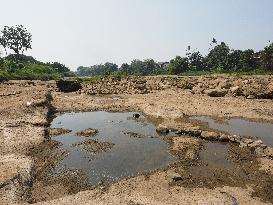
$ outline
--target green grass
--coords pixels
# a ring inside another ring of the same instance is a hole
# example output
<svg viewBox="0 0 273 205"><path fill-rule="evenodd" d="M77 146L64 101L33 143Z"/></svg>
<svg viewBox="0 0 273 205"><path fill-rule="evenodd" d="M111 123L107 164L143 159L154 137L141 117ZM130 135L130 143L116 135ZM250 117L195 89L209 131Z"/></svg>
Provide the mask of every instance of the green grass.
<svg viewBox="0 0 273 205"><path fill-rule="evenodd" d="M56 80L61 78L61 75L55 70L51 67L46 65L32 64L28 64L20 67L21 68L16 67L13 69L7 68L9 69L5 69L4 70L5 66L0 70L0 79L1 81L6 80Z"/></svg>

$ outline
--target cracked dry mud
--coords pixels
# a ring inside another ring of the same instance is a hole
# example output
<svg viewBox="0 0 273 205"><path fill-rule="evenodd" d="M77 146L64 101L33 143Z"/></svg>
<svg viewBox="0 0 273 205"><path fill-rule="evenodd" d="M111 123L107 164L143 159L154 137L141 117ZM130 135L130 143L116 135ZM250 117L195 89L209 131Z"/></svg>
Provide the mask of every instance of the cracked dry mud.
<svg viewBox="0 0 273 205"><path fill-rule="evenodd" d="M10 81L0 84L1 102L0 112L1 116L0 125L0 204L23 204L32 203L41 205L62 204L162 204L272 204L273 180L273 159L264 157L259 157L248 147L241 148L236 143L220 143L187 136L181 137L168 136L164 137L169 146L170 152L177 157L177 162L162 170L157 170L116 182L106 187L102 185L95 188L88 187L85 183L85 178L79 173L65 173L58 178L47 180L43 178L43 173L49 171L52 166L65 156L65 152L58 149L58 143L48 138L47 128L55 113L60 112L91 111L99 110L116 111L140 111L157 125L161 125L173 129L178 129L197 126L201 129L207 129L206 124L199 124L194 121L188 120L188 116L210 116L216 118L226 118L237 117L256 121L273 123L273 101L269 99L247 99L243 96L236 97L230 96L213 98L204 93L192 92L188 89L169 85L164 89L155 89L149 88L152 92L141 94L124 93L101 95L89 95L84 92L63 93L58 91L55 82L29 81ZM175 182L172 177L175 173L182 177ZM234 78L237 83L246 79ZM220 82L224 77L219 77ZM31 102L30 107L26 102Z"/></svg>

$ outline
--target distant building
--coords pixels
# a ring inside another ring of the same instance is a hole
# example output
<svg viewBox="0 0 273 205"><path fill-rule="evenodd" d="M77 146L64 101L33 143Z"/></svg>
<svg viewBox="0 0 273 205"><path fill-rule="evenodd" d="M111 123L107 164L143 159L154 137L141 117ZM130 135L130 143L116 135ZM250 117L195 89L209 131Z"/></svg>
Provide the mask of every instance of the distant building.
<svg viewBox="0 0 273 205"><path fill-rule="evenodd" d="M256 60L260 60L262 56L263 52L261 51L254 53L254 57Z"/></svg>
<svg viewBox="0 0 273 205"><path fill-rule="evenodd" d="M158 64L160 67L161 68L166 68L169 64L169 62L158 62Z"/></svg>

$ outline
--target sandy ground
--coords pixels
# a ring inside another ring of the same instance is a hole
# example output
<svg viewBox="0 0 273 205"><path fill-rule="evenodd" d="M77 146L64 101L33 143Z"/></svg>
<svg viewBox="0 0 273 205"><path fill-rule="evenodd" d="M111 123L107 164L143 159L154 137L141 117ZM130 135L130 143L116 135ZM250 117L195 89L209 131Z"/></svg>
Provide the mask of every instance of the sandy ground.
<svg viewBox="0 0 273 205"><path fill-rule="evenodd" d="M156 123L172 128L178 128L188 126L197 126L183 120L189 116L204 115L221 118L237 117L260 121L273 122L273 101L265 99L247 99L243 97L210 97L204 94L194 94L188 90L175 88L168 89L146 94L93 95L56 92L55 82L47 83L39 82L34 83L21 82L19 83L1 84L0 89L1 96L0 121L0 152L1 156L0 165L0 204L21 204L31 202L31 185L41 164L34 164L35 157L30 152L48 141L46 129L53 111L60 112L89 111L98 110L125 111L126 110L142 112ZM182 159L175 165L164 171L157 171L146 176L138 176L115 183L108 187L99 187L93 190L89 190L68 196L64 184L52 184L46 188L50 199L54 198L55 191L55 198L62 197L54 200L36 203L41 205L52 204L126 204L130 205L159 204L269 204L273 203L272 194L273 188L271 180L273 172L272 159L250 156L245 160L241 156L235 164L247 174L248 178L235 178L234 183L222 182L213 187L205 185L199 186L197 182L193 182L191 187L189 182L183 183L185 179L178 183L172 181L173 172L182 173L187 167ZM206 143L193 138L181 140L173 138L170 144L170 150L178 155L180 159L186 158L194 164L199 147ZM231 156L232 160L245 153L242 151L238 151L239 155ZM59 196L56 190L63 192ZM259 183L258 176L262 176ZM236 153L236 149L231 152Z"/></svg>

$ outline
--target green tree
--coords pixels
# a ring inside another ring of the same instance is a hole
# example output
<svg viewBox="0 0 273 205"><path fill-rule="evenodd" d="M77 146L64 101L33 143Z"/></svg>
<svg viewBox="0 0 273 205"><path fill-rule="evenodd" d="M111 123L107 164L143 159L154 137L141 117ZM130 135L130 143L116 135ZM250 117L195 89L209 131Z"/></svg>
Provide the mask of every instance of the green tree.
<svg viewBox="0 0 273 205"><path fill-rule="evenodd" d="M189 65L188 58L183 58L179 56L176 56L176 58L171 60L169 66L168 64L168 68L169 74L171 74L176 75L187 71L189 69Z"/></svg>
<svg viewBox="0 0 273 205"><path fill-rule="evenodd" d="M104 64L101 69L103 70L102 73L102 75L109 73L115 72L118 71L118 65L115 65L117 64L107 62L107 63Z"/></svg>
<svg viewBox="0 0 273 205"><path fill-rule="evenodd" d="M228 57L230 50L228 46L223 42L222 41L220 45L216 45L209 53L206 60L207 64L210 69L221 71L227 69L228 63Z"/></svg>
<svg viewBox="0 0 273 205"><path fill-rule="evenodd" d="M254 55L255 54L254 50L250 49L248 49L246 50L241 53L240 62L240 66L242 71L248 71L255 70L257 67L257 62Z"/></svg>
<svg viewBox="0 0 273 205"><path fill-rule="evenodd" d="M48 65L49 65L59 73L63 76L66 77L70 77L76 75L71 71L70 70L70 69L63 64L62 64L58 62L54 62L52 63L48 63Z"/></svg>
<svg viewBox="0 0 273 205"><path fill-rule="evenodd" d="M123 63L120 68L120 71L127 73L129 73L130 65L126 63Z"/></svg>
<svg viewBox="0 0 273 205"><path fill-rule="evenodd" d="M273 71L273 43L269 44L271 45L265 47L263 51L261 53L261 63L262 67L268 70Z"/></svg>
<svg viewBox="0 0 273 205"><path fill-rule="evenodd" d="M239 71L241 69L240 60L241 62L242 51L240 50L233 50L228 56L227 69L230 70L235 71Z"/></svg>
<svg viewBox="0 0 273 205"><path fill-rule="evenodd" d="M192 47L188 46L186 55L187 55L189 66L189 70L196 71L201 71L206 69L206 68L202 54L198 51L194 50L195 51L191 52L191 48Z"/></svg>
<svg viewBox="0 0 273 205"><path fill-rule="evenodd" d="M82 76L86 76L90 75L91 71L90 67L79 66L77 69L77 73L76 71L77 75Z"/></svg>
<svg viewBox="0 0 273 205"><path fill-rule="evenodd" d="M144 68L144 64L143 61L139 60L135 59L137 60L134 60L132 61L130 66L130 70L129 74L133 75L137 75L139 76L143 75L143 73L142 69Z"/></svg>
<svg viewBox="0 0 273 205"><path fill-rule="evenodd" d="M31 45L32 39L32 35L28 32L26 28L21 25L17 25L14 27L15 26L8 27L10 26L5 26L3 30L1 32L0 40L0 44L4 47L5 51L6 49L10 49L14 51L17 55L21 53L22 54L27 50L32 48Z"/></svg>
<svg viewBox="0 0 273 205"><path fill-rule="evenodd" d="M255 53L252 49L248 49L244 51L238 50L233 50L233 51L229 53L228 58L226 70L239 71L249 71L254 70L258 68L258 63L255 57Z"/></svg>
<svg viewBox="0 0 273 205"><path fill-rule="evenodd" d="M142 75L153 75L157 73L159 71L160 67L153 59L147 59L143 61L144 66L142 71Z"/></svg>

